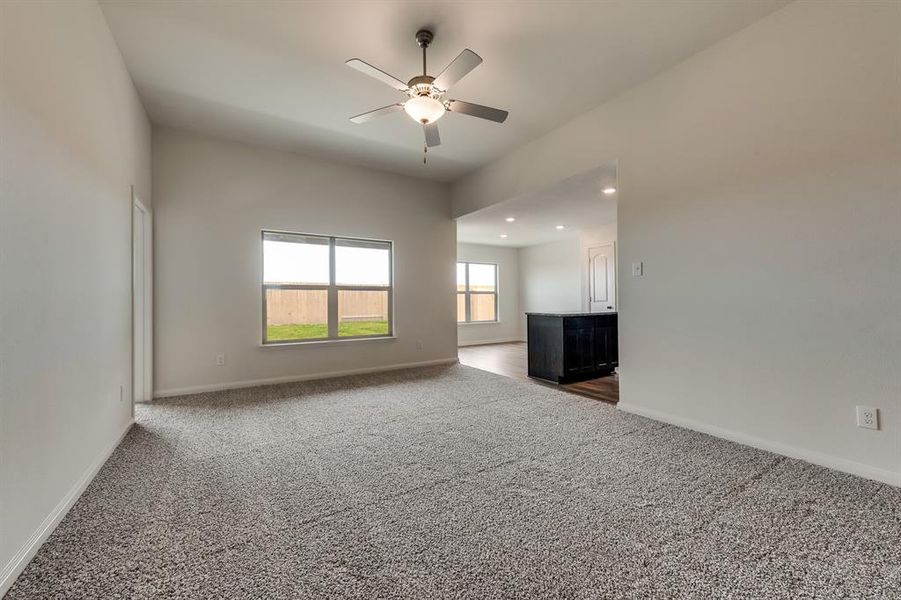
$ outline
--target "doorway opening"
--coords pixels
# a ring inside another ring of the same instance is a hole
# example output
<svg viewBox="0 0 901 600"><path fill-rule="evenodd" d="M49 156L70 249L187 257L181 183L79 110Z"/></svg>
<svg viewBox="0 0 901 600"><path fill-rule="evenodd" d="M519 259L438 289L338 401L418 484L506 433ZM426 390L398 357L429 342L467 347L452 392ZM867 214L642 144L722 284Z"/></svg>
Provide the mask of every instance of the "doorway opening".
<svg viewBox="0 0 901 600"><path fill-rule="evenodd" d="M463 364L538 383L553 382L565 390L608 402L618 402L617 229L618 198L616 161L610 161L579 174L457 218L457 251L458 357ZM559 317L564 330L553 340L571 340L559 348L541 345L528 326L529 315ZM496 307L488 319L471 319L471 269L474 264L490 273L480 290ZM540 363L545 369L532 368Z"/></svg>

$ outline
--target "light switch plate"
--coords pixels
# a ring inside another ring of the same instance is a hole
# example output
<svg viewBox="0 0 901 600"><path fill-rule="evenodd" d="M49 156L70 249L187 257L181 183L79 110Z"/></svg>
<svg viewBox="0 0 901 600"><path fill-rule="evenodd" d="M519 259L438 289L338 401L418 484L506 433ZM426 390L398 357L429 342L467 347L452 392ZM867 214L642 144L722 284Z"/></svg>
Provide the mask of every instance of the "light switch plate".
<svg viewBox="0 0 901 600"><path fill-rule="evenodd" d="M643 262L632 262L632 273L633 277L638 277L643 276Z"/></svg>

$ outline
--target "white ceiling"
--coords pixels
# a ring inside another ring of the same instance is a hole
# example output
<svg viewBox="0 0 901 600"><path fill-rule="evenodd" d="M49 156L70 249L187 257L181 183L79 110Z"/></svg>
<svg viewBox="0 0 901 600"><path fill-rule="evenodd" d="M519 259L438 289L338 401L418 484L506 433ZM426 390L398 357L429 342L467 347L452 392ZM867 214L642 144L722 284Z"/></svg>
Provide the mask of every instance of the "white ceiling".
<svg viewBox="0 0 901 600"><path fill-rule="evenodd" d="M642 0L515 2L503 1L211 1L101 0L101 5L152 122L437 180L451 181L563 123L786 4L788 0ZM405 81L420 71L421 57L413 36L423 25L432 28L436 37L429 52L430 74L435 75L466 46L483 56L484 63L452 89L452 97L509 110L510 118L502 125L452 113L440 120L442 145L429 152L429 165L422 165L422 129L401 112L359 126L348 122L349 117L405 98L389 87L343 65L348 58L359 57Z"/></svg>
<svg viewBox="0 0 901 600"><path fill-rule="evenodd" d="M576 237L584 231L615 222L617 218L617 194L606 195L601 192L606 186L616 187L616 166L611 164L571 177L543 190L526 194L466 215L457 219L457 236L458 242L510 247L523 247ZM515 217L515 221L511 223L504 221L508 217ZM564 225L564 229L557 230L556 225ZM508 238L500 238L500 234L506 234Z"/></svg>

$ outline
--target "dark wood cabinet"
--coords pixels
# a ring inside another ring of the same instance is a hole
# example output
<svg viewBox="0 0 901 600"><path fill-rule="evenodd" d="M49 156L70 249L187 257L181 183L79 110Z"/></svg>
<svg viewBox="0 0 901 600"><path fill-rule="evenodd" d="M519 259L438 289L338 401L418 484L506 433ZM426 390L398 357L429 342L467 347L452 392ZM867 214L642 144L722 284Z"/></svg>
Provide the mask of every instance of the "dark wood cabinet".
<svg viewBox="0 0 901 600"><path fill-rule="evenodd" d="M528 353L528 372L529 376L560 383L567 383L600 377L612 373L618 364L617 313L527 313Z"/></svg>
<svg viewBox="0 0 901 600"><path fill-rule="evenodd" d="M595 367L595 330L589 327L569 328L564 326L563 331L564 340L563 345L564 350L563 357L564 375L569 376L576 376L586 373L592 373Z"/></svg>

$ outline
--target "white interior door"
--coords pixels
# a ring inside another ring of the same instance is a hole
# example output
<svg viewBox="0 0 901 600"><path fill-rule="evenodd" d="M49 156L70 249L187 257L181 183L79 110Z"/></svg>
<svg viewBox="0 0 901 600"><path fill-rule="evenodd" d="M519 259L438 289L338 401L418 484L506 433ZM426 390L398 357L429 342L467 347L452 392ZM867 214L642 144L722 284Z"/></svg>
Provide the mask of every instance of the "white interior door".
<svg viewBox="0 0 901 600"><path fill-rule="evenodd" d="M589 312L597 312L612 311L616 310L616 276L615 243L610 242L601 245L589 248L588 264Z"/></svg>
<svg viewBox="0 0 901 600"><path fill-rule="evenodd" d="M133 365L133 401L140 402L152 400L153 394L152 371L152 216L137 196L133 196Z"/></svg>

